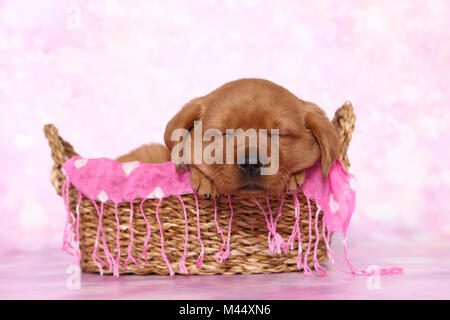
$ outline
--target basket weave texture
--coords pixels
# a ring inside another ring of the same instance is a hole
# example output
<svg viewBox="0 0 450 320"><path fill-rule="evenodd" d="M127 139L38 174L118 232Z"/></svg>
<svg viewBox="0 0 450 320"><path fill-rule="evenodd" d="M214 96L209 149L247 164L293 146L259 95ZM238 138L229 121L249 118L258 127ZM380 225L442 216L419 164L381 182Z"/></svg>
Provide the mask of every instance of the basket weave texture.
<svg viewBox="0 0 450 320"><path fill-rule="evenodd" d="M78 214L79 246L81 254L80 265L83 272L98 273L100 268L93 257L93 251L102 261L108 261L104 248L115 257L119 257L119 274L169 274L169 269L162 256L164 251L174 272L182 274L179 267L179 263L183 256L185 244L185 219L182 206L182 201L186 208L188 228L187 256L184 264L189 274L205 274L268 273L294 271L300 270L297 264L299 240L295 242L293 249L279 255L268 251L267 225L264 215L253 200L230 195L234 216L230 223L230 210L229 199L226 195L213 200L198 196L199 214L199 225L197 221L197 205L193 194L179 196L169 196L164 198L160 204L158 214L162 228L155 217L159 199L137 199L133 202L122 202L117 205L117 218L114 203L109 201L104 203L86 198L77 191L73 185L69 187L69 207L73 217ZM308 201L300 190L295 193L300 203L300 229L302 249L302 262L306 258L307 265L312 268L314 264L314 250L307 250L308 246L314 246L317 238L316 262L321 263L327 261L327 249L321 233L314 232L314 221L317 221L318 230L322 230L322 211L316 219L317 206L311 199L311 219L309 219ZM61 168L68 159L78 155L70 144L60 137L55 126L48 123L44 128L45 135L49 143L54 164L51 173L51 181L58 195L60 195L66 178ZM276 230L284 240L290 237L295 221L294 195L286 192L283 199L271 198L269 202L265 197L257 199L269 215L268 205L276 218L282 201L281 215L277 223ZM347 151L354 128L355 118L352 105L347 102L337 110L332 121L340 136L342 144L339 158L348 170L350 164L347 155ZM217 253L225 251L224 240L229 241L230 252L228 258L222 261L214 259ZM202 249L197 230L204 246L204 258L200 267L195 266ZM102 231L98 233L99 217L97 209L103 206ZM102 274L113 274L112 268L103 267ZM215 203L217 207L217 218L215 219ZM163 243L164 250L160 250Z"/></svg>

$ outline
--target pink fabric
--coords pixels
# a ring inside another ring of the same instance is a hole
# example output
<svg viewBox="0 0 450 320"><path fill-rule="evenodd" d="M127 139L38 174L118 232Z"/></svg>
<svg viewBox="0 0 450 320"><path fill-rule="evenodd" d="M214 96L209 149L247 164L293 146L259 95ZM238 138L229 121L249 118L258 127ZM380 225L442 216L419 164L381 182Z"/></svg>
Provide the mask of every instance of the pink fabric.
<svg viewBox="0 0 450 320"><path fill-rule="evenodd" d="M91 199L110 200L117 202L126 201L131 201L138 198L159 198L163 196L186 194L193 192L190 182L189 172L177 173L172 162L168 162L161 164L141 164L137 162L121 163L106 158L90 159L84 159L80 157L74 157L66 162L63 167L64 171L73 185L82 193ZM351 189L350 181L353 177L345 169L339 160L332 166L327 180L323 182L320 161L306 171L305 181L301 187L306 197L315 199L325 213L325 218L330 231L344 232L347 228L355 207L355 192ZM275 236L275 231L271 230Z"/></svg>
<svg viewBox="0 0 450 320"><path fill-rule="evenodd" d="M230 249L231 233L232 223L234 212L232 205L231 198L230 194L229 196L228 194L228 201L230 209L230 217L229 221L228 230L227 240L226 249L223 255L221 256L220 261L221 262L227 259L229 255L231 250Z"/></svg>
<svg viewBox="0 0 450 320"><path fill-rule="evenodd" d="M188 232L187 213L180 194L194 193L196 205L197 238L201 246L201 252L197 260L197 268L201 267L205 253L205 248L201 238L200 211L197 195L191 188L189 172L177 173L173 163L169 162L161 164L142 164L138 162L121 163L106 158L88 159L74 157L66 162L63 167L67 179L63 186L63 197L66 208L66 225L63 238L63 249L79 259L78 247L79 243L79 205L82 194L90 199L96 208L99 219L95 244L92 256L102 275L103 266L113 271L114 275L119 276L118 265L120 260L119 225L117 229L117 242L118 256L114 259L107 245L102 221L104 202L113 201L115 205L115 217L118 224L117 202L130 201L130 214L128 226L130 237L127 256L122 269L131 261L139 267L143 266L131 255L134 246L133 217L133 200L142 199L139 210L147 225L147 233L143 251L137 259L144 257L147 265L147 248L151 235L151 228L142 206L146 198L159 198L155 213L161 237L161 254L169 270L170 275L175 274L165 252L163 228L159 216L159 208L165 196L177 195L181 203L185 220L185 235L184 252L179 264L180 271L186 274L185 260L187 256ZM281 215L284 201L284 196L281 201L277 216L274 219L268 195L266 198L268 214L256 199L254 201L263 214L266 221L268 232L268 248L271 253L280 254L294 248L294 241L298 240L298 254L297 265L299 269L303 268L305 276L312 276L312 271L307 264L307 258L313 250L314 268L319 275L326 276L327 272L319 263L317 257L319 239L318 216L322 212L324 220L322 234L326 243L327 253L332 263L340 270L347 273L362 275L371 275L366 271L357 269L351 264L347 254L346 236L349 223L355 207L355 193L351 186L353 176L346 171L341 162L337 161L331 168L326 182L322 178L321 164L319 160L314 166L306 170L304 183L301 188L307 199L309 218L309 237L306 251L303 255L300 227L300 204L295 191L292 192L295 206L295 220L290 237L286 242L276 231L277 222ZM230 245L232 220L234 213L230 194L228 196L230 215L227 242L217 222L217 203L214 199L214 218L217 229L222 238L223 243L215 258L221 262L229 256L231 250ZM330 232L342 232L344 236L344 258L336 256L329 245ZM69 209L68 190L72 184L80 193L75 217ZM107 261L100 259L97 255L100 236ZM381 274L396 274L401 272L401 268L381 268ZM310 199L315 199L318 209L313 222ZM338 266L334 258L338 259L349 271ZM312 244L313 231L317 240ZM72 246L74 230L76 241ZM100 210L95 200L100 201ZM76 250L73 254L69 249Z"/></svg>
<svg viewBox="0 0 450 320"><path fill-rule="evenodd" d="M163 196L184 194L193 192L192 188L190 184L189 172L176 173L174 164L170 162L159 164L150 164L134 162L124 163L105 158L89 159L84 159L80 157L74 157L67 161L63 166L64 171L69 178L72 184L82 193L90 199L98 198L106 194L107 200L111 200L116 202L129 201L140 198L159 198Z"/></svg>
<svg viewBox="0 0 450 320"><path fill-rule="evenodd" d="M155 212L156 217L159 227L161 239L161 254L169 270L169 273L171 276L174 275L174 272L172 267L169 261L165 252L164 243L164 237L163 230L161 222L159 218L159 208L161 204L163 199L161 197L157 205Z"/></svg>
<svg viewBox="0 0 450 320"><path fill-rule="evenodd" d="M179 268L181 273L188 274L188 272L185 265L185 261L187 257L188 236L188 221L186 209L184 202L180 195L178 195L178 199L180 200L182 206L185 222L185 235L184 252L182 257L179 263Z"/></svg>
<svg viewBox="0 0 450 320"><path fill-rule="evenodd" d="M344 167L341 161L337 160L331 168L326 181L323 181L320 160L314 166L306 170L305 176L305 180L301 188L306 197L311 199L315 199L317 203L325 213L325 219L328 229L333 232L344 232L347 230L350 220L355 208L355 192L351 187L351 180L353 177Z"/></svg>
<svg viewBox="0 0 450 320"><path fill-rule="evenodd" d="M217 201L215 197L214 200L214 216L215 224L217 228L218 232L221 236L222 240L222 244L218 252L216 253L215 258L216 261L219 261L219 258L222 254L222 252L226 244L226 241L222 231L218 223L217 216Z"/></svg>

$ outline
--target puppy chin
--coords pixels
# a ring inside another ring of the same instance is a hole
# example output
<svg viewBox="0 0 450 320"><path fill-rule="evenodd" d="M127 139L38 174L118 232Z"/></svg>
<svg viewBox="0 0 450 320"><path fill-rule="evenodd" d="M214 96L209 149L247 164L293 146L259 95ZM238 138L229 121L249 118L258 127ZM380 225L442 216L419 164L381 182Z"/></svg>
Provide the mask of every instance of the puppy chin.
<svg viewBox="0 0 450 320"><path fill-rule="evenodd" d="M245 195L252 196L270 194L281 195L285 188L275 188L272 186L268 186L250 181L244 183L233 185L228 184L228 185L223 184L219 183L215 183L216 189L219 194L228 194Z"/></svg>

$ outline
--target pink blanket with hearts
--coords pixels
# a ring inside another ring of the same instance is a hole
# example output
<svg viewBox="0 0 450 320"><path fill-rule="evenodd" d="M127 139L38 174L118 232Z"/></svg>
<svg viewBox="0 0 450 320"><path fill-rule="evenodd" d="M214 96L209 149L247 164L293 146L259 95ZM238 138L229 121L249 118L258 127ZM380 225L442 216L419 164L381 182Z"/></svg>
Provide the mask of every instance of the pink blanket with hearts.
<svg viewBox="0 0 450 320"><path fill-rule="evenodd" d="M121 163L107 158L89 159L74 156L63 165L63 170L67 177L63 190L63 195L67 209L67 221L64 234L63 249L80 258L78 246L79 240L79 235L76 229L79 220L78 213L74 215L68 207L68 189L71 184L82 194L92 200L100 201L101 209L97 207L100 225L104 201L110 201L116 203L128 201L132 204L133 200L139 199L157 198L161 201L165 197L174 195L178 197L183 194L194 193L196 199L196 193L191 189L189 172L177 173L172 162L168 162L160 164L150 164L135 162ZM309 204L309 199L314 199L319 209L324 215L324 229L321 233L326 241L328 254L332 263L342 271L357 274L370 274L367 271L354 268L348 259L346 247L346 234L350 220L355 208L355 192L353 188L353 178L338 159L332 167L326 181L323 180L320 161L306 171L305 180L301 188L308 200L309 212L309 229L313 228L314 223L311 219L311 208ZM283 239L276 231L276 222L266 212L256 199L254 200L266 218L269 233L268 247L271 252L281 254L282 250L287 252L300 232L299 222L299 202L293 191L296 214L296 223L293 227L292 236L287 240ZM298 267L303 269L306 275L310 275L311 271L306 264L306 258L312 249L314 253L314 268L320 275L327 275L325 270L316 260L318 240L314 245L309 241L303 262L301 249L298 258ZM329 245L330 232L343 232L345 259L336 256ZM94 260L102 273L103 265L113 270L115 275L119 275L118 257L114 258L110 252L105 251L108 261L103 261L96 256L97 246L93 254ZM219 262L227 258L230 252L229 243L231 228L230 227L227 242L216 222L218 232L222 235L224 252L218 252L215 257ZM175 274L164 252L164 240L161 226L160 225L162 254L171 274ZM204 248L198 227L198 238L202 247L202 251L197 261L197 267L201 266L204 254ZM391 274L401 272L399 268L381 269L381 273ZM139 262L132 257L130 246L128 258L125 262L124 267L131 261L139 266ZM187 248L179 267L183 273L187 273L184 263ZM338 267L334 258L338 259L349 270L344 270ZM231 198L228 197L231 210L230 221L231 226L233 213ZM97 236L97 244L103 226L99 225ZM315 231L318 237L320 232L316 224ZM159 223L158 210L156 216Z"/></svg>

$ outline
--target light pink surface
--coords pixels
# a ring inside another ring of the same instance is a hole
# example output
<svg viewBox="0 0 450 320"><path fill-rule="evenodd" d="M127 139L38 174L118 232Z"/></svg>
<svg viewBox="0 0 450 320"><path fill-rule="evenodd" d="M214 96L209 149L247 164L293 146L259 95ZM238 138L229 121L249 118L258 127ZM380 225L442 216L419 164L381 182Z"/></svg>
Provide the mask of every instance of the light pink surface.
<svg viewBox="0 0 450 320"><path fill-rule="evenodd" d="M81 155L88 157L115 157L149 141L161 141L165 124L182 105L194 97L205 94L225 82L243 77L264 77L283 85L301 98L318 103L330 116L347 99L354 104L357 121L349 153L356 182L357 205L349 230L349 243L375 244L385 250L408 254L422 270L441 270L435 245L450 249L450 216L448 198L450 191L450 151L448 147L450 120L450 73L450 4L447 0L352 1L279 1L275 4L261 1L204 0L184 2L112 1L52 1L2 0L0 6L0 252L15 254L45 250L50 255L59 248L65 218L62 203L49 182L51 163L48 147L41 130L45 123L53 122ZM425 278L406 278L405 285L420 282L426 287ZM413 243L417 250L399 251ZM0 267L7 265L13 270L8 259L2 259ZM27 262L24 258L16 260L19 266ZM356 256L354 260L361 259L361 266L366 256ZM421 247L432 249L421 252Z"/></svg>
<svg viewBox="0 0 450 320"><path fill-rule="evenodd" d="M447 247L437 246L425 247L420 243L395 248L387 247L371 242L370 244L350 247L352 260L357 260L360 265L369 266L375 261L382 265L400 264L406 268L403 275L372 277L351 276L340 272L329 263L325 263L329 277L314 276L309 279L300 272L282 273L278 274L189 276L181 275L171 276L122 276L118 278L111 276L100 277L96 274L80 274L80 290L72 285L77 273L70 265L72 258L61 252L52 250L32 253L28 255L14 254L0 263L0 299L163 299L450 299L448 272L450 268L450 260Z"/></svg>

